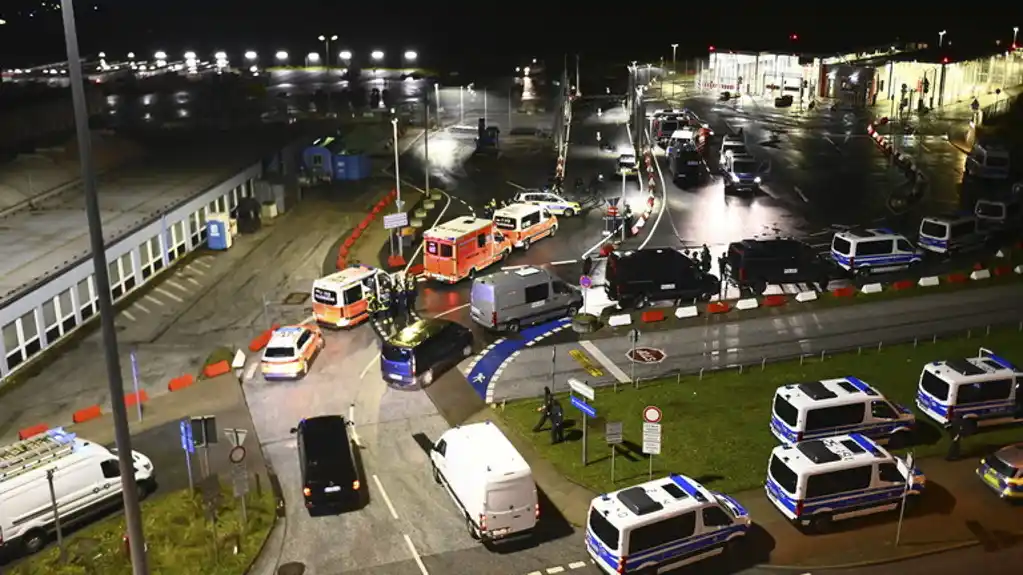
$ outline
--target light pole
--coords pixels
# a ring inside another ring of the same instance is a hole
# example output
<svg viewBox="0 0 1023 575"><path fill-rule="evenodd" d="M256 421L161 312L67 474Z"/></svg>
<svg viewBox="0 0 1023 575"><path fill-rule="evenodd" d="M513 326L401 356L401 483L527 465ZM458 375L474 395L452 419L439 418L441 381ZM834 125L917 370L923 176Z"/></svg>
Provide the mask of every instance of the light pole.
<svg viewBox="0 0 1023 575"><path fill-rule="evenodd" d="M512 127L512 116L513 96L513 92L514 82L508 87L508 120L507 131L510 136Z"/></svg>
<svg viewBox="0 0 1023 575"><path fill-rule="evenodd" d="M123 398L124 393L111 293L100 209L98 200L96 176L91 147L91 136L74 12L73 0L60 0L71 88L83 187L99 308L102 337L110 398ZM125 401L113 400L111 406L118 456L127 534L133 571L134 575L149 575L138 494L135 480L132 448Z"/></svg>
<svg viewBox="0 0 1023 575"><path fill-rule="evenodd" d="M430 126L429 101L429 90L424 91L424 157L425 189L427 194L430 195L430 169L429 148L428 144L429 140Z"/></svg>
<svg viewBox="0 0 1023 575"><path fill-rule="evenodd" d="M383 60L385 55L383 51L379 50L375 50L371 52L371 59L378 65Z"/></svg>
<svg viewBox="0 0 1023 575"><path fill-rule="evenodd" d="M464 124L464 86L459 86L459 124Z"/></svg>
<svg viewBox="0 0 1023 575"><path fill-rule="evenodd" d="M310 52L305 59L305 65L307 68L312 64L317 64L320 60L320 55L316 52Z"/></svg>
<svg viewBox="0 0 1023 575"><path fill-rule="evenodd" d="M396 209L396 213L400 213L402 209L400 178L399 156L398 143L398 120L396 117L391 119L393 131L394 165L395 178L396 200L395 205ZM403 258L403 251L402 240L399 230L398 241L398 255Z"/></svg>
<svg viewBox="0 0 1023 575"><path fill-rule="evenodd" d="M1019 27L1014 25L1013 30L1013 38L1012 45L1013 49L1015 49Z"/></svg>
<svg viewBox="0 0 1023 575"><path fill-rule="evenodd" d="M947 30L943 30L938 33L939 37L939 42L938 47L941 48L943 44L943 39L945 35L947 32Z"/></svg>
<svg viewBox="0 0 1023 575"><path fill-rule="evenodd" d="M488 120L488 98L487 93L488 93L486 85L484 86L483 91L484 115L484 123L487 124Z"/></svg>
<svg viewBox="0 0 1023 575"><path fill-rule="evenodd" d="M439 82L434 84L435 97L436 115L438 123L440 122L440 114L442 110L439 89Z"/></svg>
<svg viewBox="0 0 1023 575"><path fill-rule="evenodd" d="M672 55L673 75L674 75L672 87L672 97L674 100L675 94L675 86L678 81L677 66L676 59L676 55L678 44L674 43L675 44L671 44L672 50Z"/></svg>
<svg viewBox="0 0 1023 575"><path fill-rule="evenodd" d="M325 60L324 64L327 69L329 75L330 61L329 63L330 47L330 42L338 40L338 36L334 35L330 36L321 35L317 37L319 41L325 43ZM329 96L329 90L328 93Z"/></svg>

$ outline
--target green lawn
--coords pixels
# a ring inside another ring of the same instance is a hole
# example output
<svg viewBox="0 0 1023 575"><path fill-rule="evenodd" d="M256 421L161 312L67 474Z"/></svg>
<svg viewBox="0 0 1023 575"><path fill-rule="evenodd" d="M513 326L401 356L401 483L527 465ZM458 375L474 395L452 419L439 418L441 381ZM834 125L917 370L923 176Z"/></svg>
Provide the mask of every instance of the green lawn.
<svg viewBox="0 0 1023 575"><path fill-rule="evenodd" d="M590 464L584 467L581 463L577 411L561 397L568 419L574 420L565 443L551 446L548 432L533 433L539 398L508 403L502 416L515 431L532 440L538 451L573 481L601 493L647 478L649 461L640 452L643 407L654 404L662 409L662 454L653 458L654 476L675 472L690 475L726 493L761 487L770 450L778 443L769 431L772 397L777 387L787 384L853 375L877 387L887 398L913 407L920 370L927 361L975 356L982 345L1015 362L1023 362L1023 333L1013 329L953 339L900 346L828 357L824 360L770 364L762 371L758 365L740 374L733 370L705 375L702 381L695 375L642 383L639 391L625 385L615 395L609 387L598 389L594 406L599 416L588 427ZM1023 428L1011 427L985 431L962 441L963 454L976 455L1002 444L1023 439ZM910 448L918 458L946 453L947 436L920 414L916 444ZM610 451L604 440L604 422L622 421L625 442L616 456L616 482L612 484L610 474Z"/></svg>
<svg viewBox="0 0 1023 575"><path fill-rule="evenodd" d="M148 551L150 573L169 575L238 575L245 573L267 537L275 517L275 500L267 485L259 498L253 488L247 500L247 526L242 530L240 507L228 488L223 489L216 532L219 549L219 562L214 557L214 537L211 523L205 519L201 494L193 495L186 489L144 501L142 512ZM65 563L60 562L56 542L38 555L31 557L7 572L12 575L131 575L132 569L128 558L123 551L122 536L125 532L123 515L104 519L79 531L64 540L69 556ZM241 551L235 554L235 547L239 542Z"/></svg>

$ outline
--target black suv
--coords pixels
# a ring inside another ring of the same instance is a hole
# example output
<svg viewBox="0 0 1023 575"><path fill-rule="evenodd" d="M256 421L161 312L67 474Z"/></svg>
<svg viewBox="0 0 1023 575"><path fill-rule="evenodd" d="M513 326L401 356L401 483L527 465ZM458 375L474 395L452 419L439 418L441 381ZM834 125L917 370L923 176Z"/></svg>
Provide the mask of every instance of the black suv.
<svg viewBox="0 0 1023 575"><path fill-rule="evenodd" d="M327 415L303 419L290 433L297 435L297 447L305 506L311 514L320 509L328 509L338 511L361 508L364 504L365 487L362 482L350 431L351 423L339 415Z"/></svg>
<svg viewBox="0 0 1023 575"><path fill-rule="evenodd" d="M741 289L760 295L766 290L768 284L806 283L815 284L821 291L826 290L831 278L836 271L833 265L811 246L794 239L771 239L767 240L746 240L729 244L727 256L727 279Z"/></svg>

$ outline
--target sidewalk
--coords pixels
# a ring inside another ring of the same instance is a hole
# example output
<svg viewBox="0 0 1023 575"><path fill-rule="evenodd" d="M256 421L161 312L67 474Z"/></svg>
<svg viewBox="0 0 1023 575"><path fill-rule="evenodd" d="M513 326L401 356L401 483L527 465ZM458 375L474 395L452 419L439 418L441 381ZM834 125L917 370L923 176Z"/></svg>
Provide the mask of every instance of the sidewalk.
<svg viewBox="0 0 1023 575"><path fill-rule="evenodd" d="M804 534L791 525L772 505L760 489L733 495L749 510L756 526L750 537L751 552L766 558L765 565L797 569L853 567L890 562L967 546L980 545L993 549L1009 545L1023 537L1023 508L999 500L975 475L978 457L969 457L953 463L931 458L918 462L928 478L927 490L916 507L907 512L903 522L899 546L895 547L898 513L885 513L837 523L832 533L817 535ZM490 419L498 425L529 463L538 486L573 526L584 527L590 501L598 494L569 480L555 470L552 464L540 456L528 440L506 426L500 418L500 408L495 405L472 416L471 422Z"/></svg>

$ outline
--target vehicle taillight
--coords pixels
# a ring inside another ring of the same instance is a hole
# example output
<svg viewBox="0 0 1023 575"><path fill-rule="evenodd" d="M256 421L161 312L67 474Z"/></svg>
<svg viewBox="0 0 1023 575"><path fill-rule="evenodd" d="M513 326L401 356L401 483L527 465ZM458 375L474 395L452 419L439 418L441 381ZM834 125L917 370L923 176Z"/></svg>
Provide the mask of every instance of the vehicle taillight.
<svg viewBox="0 0 1023 575"><path fill-rule="evenodd" d="M538 520L540 516L540 507L539 503L536 503L535 506L534 517Z"/></svg>
<svg viewBox="0 0 1023 575"><path fill-rule="evenodd" d="M352 484L352 485L353 490L357 490L356 491L360 489L361 484L359 480L354 480Z"/></svg>
<svg viewBox="0 0 1023 575"><path fill-rule="evenodd" d="M619 575L625 573L627 557L623 556L619 558L617 567L616 571Z"/></svg>
<svg viewBox="0 0 1023 575"><path fill-rule="evenodd" d="M802 515L803 509L803 502L802 500L798 500L796 504L796 506L794 512L797 517Z"/></svg>
<svg viewBox="0 0 1023 575"><path fill-rule="evenodd" d="M305 487L303 490L303 492L304 496L308 497L311 496L311 490L309 487Z"/></svg>
<svg viewBox="0 0 1023 575"><path fill-rule="evenodd" d="M486 517L485 514L480 514L480 531L483 532L487 531Z"/></svg>
<svg viewBox="0 0 1023 575"><path fill-rule="evenodd" d="M493 313L492 311L492 326L497 326L497 314L495 310Z"/></svg>

